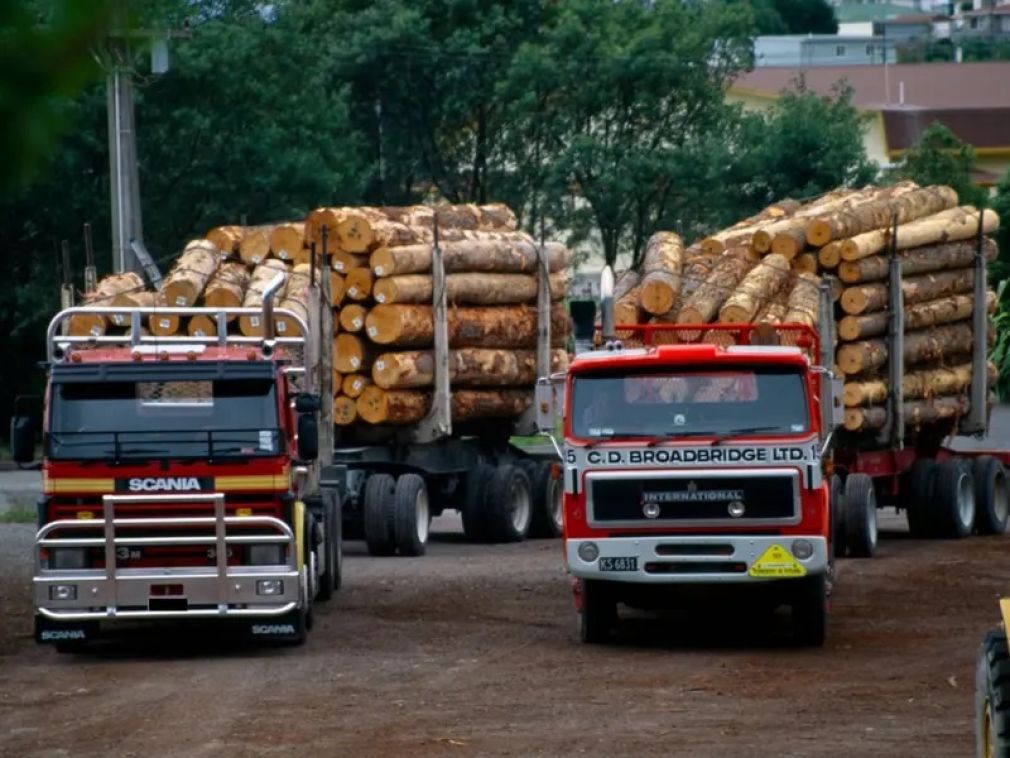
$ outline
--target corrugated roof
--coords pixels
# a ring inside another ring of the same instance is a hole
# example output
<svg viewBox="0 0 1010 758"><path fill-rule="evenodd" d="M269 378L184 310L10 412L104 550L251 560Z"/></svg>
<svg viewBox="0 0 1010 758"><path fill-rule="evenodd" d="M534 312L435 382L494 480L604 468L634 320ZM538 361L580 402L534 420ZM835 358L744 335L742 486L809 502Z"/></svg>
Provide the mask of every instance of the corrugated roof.
<svg viewBox="0 0 1010 758"><path fill-rule="evenodd" d="M986 9L967 11L963 12L961 15L966 17L996 15L1006 15L1010 14L1010 4L1005 4Z"/></svg>
<svg viewBox="0 0 1010 758"><path fill-rule="evenodd" d="M794 82L802 73L808 89L827 95L838 82L847 81L853 88L853 102L857 107L876 110L899 107L899 90L904 82L904 108L951 109L960 110L1010 108L1010 62L982 62L978 63L961 63L896 64L887 66L875 65L792 67L761 67L740 76L733 86L774 95L793 86Z"/></svg>

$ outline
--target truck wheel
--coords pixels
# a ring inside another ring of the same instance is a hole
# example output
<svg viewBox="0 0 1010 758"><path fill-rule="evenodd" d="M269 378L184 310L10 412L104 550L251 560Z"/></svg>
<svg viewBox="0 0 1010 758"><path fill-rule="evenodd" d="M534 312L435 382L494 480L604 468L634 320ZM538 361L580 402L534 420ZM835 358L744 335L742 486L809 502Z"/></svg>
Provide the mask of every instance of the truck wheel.
<svg viewBox="0 0 1010 758"><path fill-rule="evenodd" d="M975 715L976 755L985 757L1010 755L1010 655L1008 651L1007 636L1005 630L999 629L988 632L979 650L976 668Z"/></svg>
<svg viewBox="0 0 1010 758"><path fill-rule="evenodd" d="M1005 469L999 460L991 456L982 456L974 460L973 466L976 510L975 517L975 524L977 533L987 535L1002 534L1006 531L1010 508Z"/></svg>
<svg viewBox="0 0 1010 758"><path fill-rule="evenodd" d="M532 512L532 502L530 482L527 476L519 467L507 464L495 469L487 484L484 501L485 509L484 514L488 528L488 536L493 542L515 542L523 540L529 531Z"/></svg>
<svg viewBox="0 0 1010 758"><path fill-rule="evenodd" d="M552 477L552 465L546 462L522 461L518 464L529 478L532 490L532 503L533 509L529 534L530 538L556 538L561 536L562 525L561 504L561 491L558 481Z"/></svg>
<svg viewBox="0 0 1010 758"><path fill-rule="evenodd" d="M401 556L419 556L424 555L429 532L430 512L427 487L423 478L416 474L409 473L399 476L395 489L395 525L396 545Z"/></svg>
<svg viewBox="0 0 1010 758"><path fill-rule="evenodd" d="M798 580L796 594L791 605L791 618L794 643L802 647L820 647L824 644L827 622L827 591L826 578L823 574Z"/></svg>
<svg viewBox="0 0 1010 758"><path fill-rule="evenodd" d="M485 493L494 469L483 463L479 463L470 469L466 476L464 485L466 489L461 513L464 535L469 542L476 543L488 541L488 527L484 507Z"/></svg>
<svg viewBox="0 0 1010 758"><path fill-rule="evenodd" d="M369 553L374 556L389 556L395 554L395 532L394 521L396 480L390 474L373 474L366 479L363 501L365 539Z"/></svg>
<svg viewBox="0 0 1010 758"><path fill-rule="evenodd" d="M319 587L316 597L318 601L325 601L331 599L334 593L340 586L342 578L342 519L340 497L335 491L323 491L324 543L325 567L319 578Z"/></svg>
<svg viewBox="0 0 1010 758"><path fill-rule="evenodd" d="M931 520L931 503L934 496L938 467L935 461L931 459L920 459L915 462L905 475L904 492L904 505L910 534L914 537L921 538L930 536L934 530Z"/></svg>
<svg viewBox="0 0 1010 758"><path fill-rule="evenodd" d="M617 621L616 601L610 588L606 583L597 580L581 579L581 605L578 616L580 642L588 644L603 644L609 641Z"/></svg>
<svg viewBox="0 0 1010 758"><path fill-rule="evenodd" d="M936 536L955 539L967 537L971 533L975 518L975 497L973 473L967 461L955 458L945 460L939 464L934 495L930 503L932 516L930 520L935 530Z"/></svg>
<svg viewBox="0 0 1010 758"><path fill-rule="evenodd" d="M841 478L837 475L833 475L830 480L830 490L829 501L832 547L832 553L834 557L844 557L847 549L845 529L844 494L844 488Z"/></svg>
<svg viewBox="0 0 1010 758"><path fill-rule="evenodd" d="M878 533L876 517L876 500L873 480L866 474L851 474L846 478L844 490L844 514L846 541L850 557L873 557L878 543Z"/></svg>

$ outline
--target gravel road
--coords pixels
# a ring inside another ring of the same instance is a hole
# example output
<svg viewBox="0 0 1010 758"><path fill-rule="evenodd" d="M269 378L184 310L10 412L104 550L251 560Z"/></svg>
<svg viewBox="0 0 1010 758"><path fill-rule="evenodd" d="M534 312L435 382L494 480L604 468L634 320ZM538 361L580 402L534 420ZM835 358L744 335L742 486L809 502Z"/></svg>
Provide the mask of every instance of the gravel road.
<svg viewBox="0 0 1010 758"><path fill-rule="evenodd" d="M360 543L349 543L344 588L330 604L317 608L317 623L307 644L297 649L236 648L223 641L202 640L122 648L99 655L65 656L30 640L30 525L0 525L0 754L14 756L105 755L414 755L964 756L971 753L973 666L976 644L998 618L997 596L1010 590L1006 538L976 538L959 542L924 542L908 539L892 517L883 523L896 529L873 561L842 561L827 645L823 650L792 650L732 608L699 610L666 620L630 618L613 647L584 647L574 641L574 615L557 541L537 541L507 546L470 546L461 541L456 521L439 519L428 556L420 559L369 559Z"/></svg>

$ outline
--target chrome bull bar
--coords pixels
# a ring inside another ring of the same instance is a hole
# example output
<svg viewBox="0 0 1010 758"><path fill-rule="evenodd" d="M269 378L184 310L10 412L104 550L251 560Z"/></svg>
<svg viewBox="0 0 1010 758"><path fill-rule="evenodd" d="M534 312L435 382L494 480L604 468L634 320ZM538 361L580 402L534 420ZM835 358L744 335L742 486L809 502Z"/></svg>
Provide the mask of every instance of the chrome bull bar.
<svg viewBox="0 0 1010 758"><path fill-rule="evenodd" d="M35 604L37 613L54 621L213 617L278 616L296 609L300 595L296 537L290 526L278 518L263 516L226 516L224 493L103 496L103 519L55 520L38 529L35 542ZM215 546L215 567L118 568L117 549L122 547L202 545ZM120 504L174 504L213 503L214 517L116 518L115 507ZM104 547L105 569L55 569L42 566L42 549ZM228 548L232 545L251 545L280 544L287 546L286 564L262 566L228 566ZM188 607L183 610L150 610L151 584L182 584ZM117 536L118 527L212 527L215 534L200 536ZM236 525L270 527L277 533L262 535L229 535L226 527ZM49 537L56 530L103 529L103 537ZM57 585L74 585L75 598L53 600L50 588ZM268 595L258 595L258 584L265 580L281 581L281 591Z"/></svg>

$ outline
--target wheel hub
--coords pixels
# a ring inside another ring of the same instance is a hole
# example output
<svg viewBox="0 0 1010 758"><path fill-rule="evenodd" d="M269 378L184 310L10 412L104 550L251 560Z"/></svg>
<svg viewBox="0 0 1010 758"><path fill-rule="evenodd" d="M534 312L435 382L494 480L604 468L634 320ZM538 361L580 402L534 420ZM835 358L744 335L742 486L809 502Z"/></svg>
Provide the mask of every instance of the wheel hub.
<svg viewBox="0 0 1010 758"><path fill-rule="evenodd" d="M418 539L421 544L426 544L429 534L429 506L427 492L422 490L417 493L415 501L416 531Z"/></svg>
<svg viewBox="0 0 1010 758"><path fill-rule="evenodd" d="M509 493L509 508L512 524L517 533L522 533L525 531L531 515L529 499L518 482L513 481Z"/></svg>
<svg viewBox="0 0 1010 758"><path fill-rule="evenodd" d="M974 519L974 497L971 480L967 473L963 473L958 479L957 488L957 514L962 524L970 528Z"/></svg>

